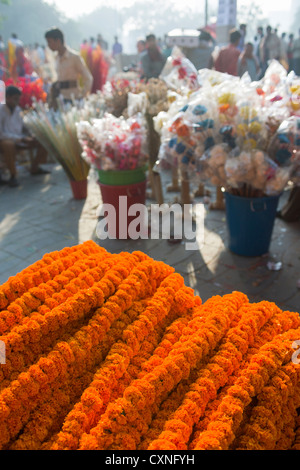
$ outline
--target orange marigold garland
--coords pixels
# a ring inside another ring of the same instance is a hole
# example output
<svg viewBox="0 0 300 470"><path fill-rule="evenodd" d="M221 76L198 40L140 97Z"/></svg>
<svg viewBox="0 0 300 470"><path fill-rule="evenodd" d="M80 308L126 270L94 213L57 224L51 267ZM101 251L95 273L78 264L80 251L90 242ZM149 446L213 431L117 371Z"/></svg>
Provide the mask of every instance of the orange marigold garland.
<svg viewBox="0 0 300 470"><path fill-rule="evenodd" d="M228 331L224 338L218 351L203 369L199 371L199 377L186 395L183 402L174 413L169 421L165 423L164 430L156 441L152 442L149 448L153 450L162 446L162 440L164 440L164 447L166 447L167 440L173 448L174 443L177 449L186 450L188 446L188 442L193 430L194 425L198 422L205 409L208 402L216 398L218 390L226 384L229 376L238 368L241 361L249 346L253 344L255 335L259 332L263 325L274 314L274 310L263 303L258 305L253 305L252 308L245 308L241 307L242 314L237 326ZM184 432L180 431L184 426Z"/></svg>
<svg viewBox="0 0 300 470"><path fill-rule="evenodd" d="M273 340L262 347L259 352L252 357L248 365L237 380L236 383L229 388L226 395L221 402L212 418L211 423L207 426L207 430L201 433L195 445L195 450L227 450L234 440L236 432L242 420L245 407L250 403L252 398L259 394L268 381L276 372L280 368L284 361L291 360L292 346L293 342L296 341L300 333L300 328L286 332L282 335L276 336Z"/></svg>
<svg viewBox="0 0 300 470"><path fill-rule="evenodd" d="M0 364L0 448L15 450L57 449L138 450L270 449L281 450L299 448L300 367L295 346L300 339L299 313L282 311L272 302L251 303L243 293L238 292L210 298L204 303L171 267L141 252L110 254L91 240L83 244L50 253L0 286L0 340L5 344L6 364Z"/></svg>
<svg viewBox="0 0 300 470"><path fill-rule="evenodd" d="M25 269L15 276L12 277L0 287L0 311L6 307L29 289L49 280L68 266L70 266L77 260L85 256L103 251L103 248L100 247L92 241L88 241L83 244L65 248L59 252L53 252L45 255L42 259Z"/></svg>

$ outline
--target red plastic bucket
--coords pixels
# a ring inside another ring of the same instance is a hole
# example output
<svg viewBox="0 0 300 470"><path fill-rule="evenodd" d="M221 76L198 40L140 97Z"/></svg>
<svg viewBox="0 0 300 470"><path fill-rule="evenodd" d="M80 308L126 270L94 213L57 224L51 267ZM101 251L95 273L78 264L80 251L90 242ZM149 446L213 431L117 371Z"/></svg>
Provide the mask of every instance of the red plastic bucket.
<svg viewBox="0 0 300 470"><path fill-rule="evenodd" d="M85 180L77 181L73 180L69 180L73 195L74 199L80 200L88 198L87 197L87 192L88 182L86 178Z"/></svg>
<svg viewBox="0 0 300 470"><path fill-rule="evenodd" d="M115 212L110 212L106 215L108 235L112 238L122 239L126 239L130 238L128 230L130 224L137 216L129 216L128 212L131 206L135 204L141 204L145 206L146 196L146 179L145 181L128 185L108 185L98 182L100 188L103 204L110 204L115 210Z"/></svg>

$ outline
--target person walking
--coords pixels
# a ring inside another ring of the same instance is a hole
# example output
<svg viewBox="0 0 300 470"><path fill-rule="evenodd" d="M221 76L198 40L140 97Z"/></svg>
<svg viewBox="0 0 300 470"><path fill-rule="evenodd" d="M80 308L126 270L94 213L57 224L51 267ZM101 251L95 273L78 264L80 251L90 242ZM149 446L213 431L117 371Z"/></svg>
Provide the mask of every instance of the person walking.
<svg viewBox="0 0 300 470"><path fill-rule="evenodd" d="M56 58L56 67L57 81L52 85L51 99L53 106L55 106L55 102L59 95L62 95L65 102L69 102L73 99L79 99L84 98L87 94L91 92L93 81L92 75L80 54L76 52L65 44L64 36L61 30L57 28L46 31L45 36L49 49L57 53Z"/></svg>
<svg viewBox="0 0 300 470"><path fill-rule="evenodd" d="M182 49L185 56L190 60L197 70L204 69L211 69L213 65L213 60L212 55L214 48L211 35L206 31L202 30L199 35L199 43L197 47L191 48L184 48Z"/></svg>
<svg viewBox="0 0 300 470"><path fill-rule="evenodd" d="M230 75L237 76L238 74L238 61L240 54L238 47L239 42L241 37L241 33L235 29L230 31L230 45L222 47L215 61L214 66L215 70L222 73L226 73Z"/></svg>
<svg viewBox="0 0 300 470"><path fill-rule="evenodd" d="M264 75L270 61L274 60L287 62L287 58L285 53L282 47L281 41L275 32L272 32L272 27L267 25L266 34L261 42L260 47L260 57L262 65L262 71Z"/></svg>
<svg viewBox="0 0 300 470"><path fill-rule="evenodd" d="M117 35L116 37L115 35L114 40L115 41L112 48L112 55L114 59L117 55L122 54L123 50L122 44L119 41Z"/></svg>
<svg viewBox="0 0 300 470"><path fill-rule="evenodd" d="M256 81L259 75L260 67L257 59L255 55L254 54L254 48L253 44L250 42L248 43L247 43L244 50L239 57L238 62L238 74L241 78L247 71L252 81Z"/></svg>
<svg viewBox="0 0 300 470"><path fill-rule="evenodd" d="M238 46L238 49L241 51L239 52L243 52L245 47L245 40L247 32L247 25L245 24L241 24L240 27L239 31L241 35Z"/></svg>
<svg viewBox="0 0 300 470"><path fill-rule="evenodd" d="M156 37L153 33L146 36L146 52L142 55L141 60L143 74L142 78L147 80L151 78L158 78L164 66L167 59L161 52L157 44Z"/></svg>

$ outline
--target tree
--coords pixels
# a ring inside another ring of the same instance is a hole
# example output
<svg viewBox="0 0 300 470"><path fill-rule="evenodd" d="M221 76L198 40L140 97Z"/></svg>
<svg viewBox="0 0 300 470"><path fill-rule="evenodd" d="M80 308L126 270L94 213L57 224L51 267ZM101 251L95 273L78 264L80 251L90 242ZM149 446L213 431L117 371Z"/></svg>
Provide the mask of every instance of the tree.
<svg viewBox="0 0 300 470"><path fill-rule="evenodd" d="M252 38L256 35L258 25L264 27L268 25L268 20L263 17L263 13L261 7L256 2L251 2L251 4L247 3L248 4L243 4L239 7L238 14L238 25L243 23L247 24L247 37Z"/></svg>
<svg viewBox="0 0 300 470"><path fill-rule="evenodd" d="M112 7L100 7L90 14L82 16L79 20L83 35L86 39L91 36L96 36L99 32L111 45L116 34L121 39L127 37L127 45L131 48L132 52L136 52L135 50L136 38L143 37L150 32L155 33L157 37L162 37L174 28L185 28L196 29L204 26L204 11L196 12L188 3L185 9L178 8L178 3L173 0L165 0L165 2L145 2L142 0L138 0L130 6L116 9Z"/></svg>
<svg viewBox="0 0 300 470"><path fill-rule="evenodd" d="M41 44L45 43L44 35L46 30L54 26L60 27L64 32L68 43L72 46L78 45L80 34L80 29L77 22L66 18L57 8L41 0L0 0L4 5L0 5L1 10L0 14L4 17L2 25L2 37L6 40L10 37L11 33L16 33L21 40L26 44L32 44L36 42Z"/></svg>
<svg viewBox="0 0 300 470"><path fill-rule="evenodd" d="M10 0L0 0L0 4L8 5L10 4ZM0 26L1 26L4 19L3 15L0 15Z"/></svg>

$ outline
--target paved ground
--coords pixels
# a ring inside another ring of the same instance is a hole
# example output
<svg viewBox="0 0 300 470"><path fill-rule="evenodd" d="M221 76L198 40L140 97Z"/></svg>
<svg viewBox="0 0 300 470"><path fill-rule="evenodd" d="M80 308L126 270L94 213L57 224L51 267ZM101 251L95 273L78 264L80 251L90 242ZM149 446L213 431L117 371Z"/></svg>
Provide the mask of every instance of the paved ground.
<svg viewBox="0 0 300 470"><path fill-rule="evenodd" d="M78 201L73 199L68 180L60 167L54 164L49 166L53 172L49 175L32 177L24 170L20 176L21 184L19 188L0 187L0 284L4 283L7 279L42 257L44 253L93 239L111 252L142 250L157 260L161 260L171 265L184 276L186 284L190 286L205 300L213 295L228 293L238 289L248 295L251 301L268 300L275 302L281 308L300 312L300 290L297 284L300 277L300 223L288 224L276 218L269 254L260 257L252 258L238 256L228 250L228 238L224 211L210 210L206 199L199 198L195 202L205 202L204 223L204 243L193 250L187 250L185 241L178 244L172 244L166 239L150 240L99 240L96 235L97 217L96 211L101 201L100 191L93 175L90 176L87 201ZM269 261L279 263L281 269L276 271L270 269ZM167 172L163 174L164 187L170 180L170 176ZM177 195L168 193L164 196L170 200ZM281 206L288 194L284 194L280 202ZM148 198L147 206L156 202Z"/></svg>

